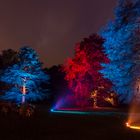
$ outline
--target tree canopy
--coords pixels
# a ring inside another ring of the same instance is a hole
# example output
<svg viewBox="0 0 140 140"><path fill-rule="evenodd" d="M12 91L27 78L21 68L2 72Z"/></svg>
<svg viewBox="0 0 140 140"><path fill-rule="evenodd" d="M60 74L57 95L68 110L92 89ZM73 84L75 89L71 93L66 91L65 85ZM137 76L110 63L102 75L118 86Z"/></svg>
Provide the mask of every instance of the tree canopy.
<svg viewBox="0 0 140 140"><path fill-rule="evenodd" d="M0 79L2 81L10 85L10 89L4 92L6 93L0 97L2 99L7 100L12 102L21 103L23 95L23 86L25 86L26 91L25 95L26 101L31 101L42 100L46 95L47 97L47 92L44 88L44 91L41 87L41 84L44 82L48 82L49 76L45 73L43 71L41 67L42 65L39 60L39 58L36 52L36 51L29 47L21 47L18 53L19 62L16 64L7 68L3 73L3 74Z"/></svg>
<svg viewBox="0 0 140 140"><path fill-rule="evenodd" d="M103 46L104 46L105 52L110 60L110 63L106 64L103 64L104 68L101 72L103 73L104 77L110 79L111 82L112 80L113 85L113 89L119 96L119 100L124 103L129 103L131 100L133 96L134 92L134 86L136 79L140 77L139 68L140 68L140 64L138 60L140 55L139 51L140 49L140 32L139 28L140 22L140 1L138 0L120 0L118 5L115 11L115 19L112 21L105 27L104 28L101 33L102 37L106 40Z"/></svg>
<svg viewBox="0 0 140 140"><path fill-rule="evenodd" d="M104 78L100 71L100 70L104 68L101 65L101 63L107 63L110 61L109 60L103 51L104 51L102 45L104 41L99 35L95 34L94 34L86 38L79 43L75 46L75 54L74 58L72 58L68 59L63 69L64 70L66 74L65 79L68 81L69 85L69 86L73 91L75 95L75 97L78 103L78 105L88 105L92 91L98 90L100 96L103 96L103 94L105 95L110 89L112 85L110 81Z"/></svg>

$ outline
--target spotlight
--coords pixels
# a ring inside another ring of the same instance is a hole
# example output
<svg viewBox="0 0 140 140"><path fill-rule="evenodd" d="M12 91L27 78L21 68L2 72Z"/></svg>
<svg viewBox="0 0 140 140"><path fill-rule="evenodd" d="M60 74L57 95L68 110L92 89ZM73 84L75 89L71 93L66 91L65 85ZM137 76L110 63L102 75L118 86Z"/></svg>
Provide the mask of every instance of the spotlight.
<svg viewBox="0 0 140 140"><path fill-rule="evenodd" d="M127 122L126 125L127 127L133 129L140 130L140 126L134 125L132 125Z"/></svg>
<svg viewBox="0 0 140 140"><path fill-rule="evenodd" d="M54 112L54 109L49 110L52 112Z"/></svg>

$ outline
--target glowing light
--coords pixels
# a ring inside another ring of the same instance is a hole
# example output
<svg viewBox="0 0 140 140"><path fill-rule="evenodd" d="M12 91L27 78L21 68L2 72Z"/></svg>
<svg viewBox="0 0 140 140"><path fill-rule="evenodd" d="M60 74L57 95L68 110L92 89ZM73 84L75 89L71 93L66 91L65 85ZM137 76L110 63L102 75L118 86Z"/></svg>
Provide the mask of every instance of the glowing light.
<svg viewBox="0 0 140 140"><path fill-rule="evenodd" d="M95 110L96 111L88 111L76 110L72 109L74 110L70 109L64 109L66 110L62 109L64 110L59 109L61 110L51 109L50 112L55 113L69 114L73 114L86 115L95 115L106 116L121 115L125 115L126 117L126 113L120 112L114 112L104 111L100 112Z"/></svg>
<svg viewBox="0 0 140 140"><path fill-rule="evenodd" d="M113 105L115 105L114 100L113 98L108 97L103 99Z"/></svg>
<svg viewBox="0 0 140 140"><path fill-rule="evenodd" d="M57 113L70 114L77 114L81 115L88 114L86 115L90 114L90 112L86 112L78 111L69 111L59 110L55 110L51 109L51 112Z"/></svg>
<svg viewBox="0 0 140 140"><path fill-rule="evenodd" d="M54 112L54 109L49 110L52 112Z"/></svg>
<svg viewBox="0 0 140 140"><path fill-rule="evenodd" d="M23 80L23 81L22 94L23 94L22 97L22 104L26 103L25 102L26 89L26 77L21 79Z"/></svg>
<svg viewBox="0 0 140 140"><path fill-rule="evenodd" d="M25 102L25 95L23 95L22 98L22 104L26 103Z"/></svg>
<svg viewBox="0 0 140 140"><path fill-rule="evenodd" d="M25 96L26 92L26 88L27 87L23 86L23 91L22 92Z"/></svg>
<svg viewBox="0 0 140 140"><path fill-rule="evenodd" d="M140 130L140 126L135 125L131 125L131 124L127 122L126 125L128 128Z"/></svg>
<svg viewBox="0 0 140 140"><path fill-rule="evenodd" d="M23 80L23 87L22 92L24 96L26 93L26 77L21 79Z"/></svg>

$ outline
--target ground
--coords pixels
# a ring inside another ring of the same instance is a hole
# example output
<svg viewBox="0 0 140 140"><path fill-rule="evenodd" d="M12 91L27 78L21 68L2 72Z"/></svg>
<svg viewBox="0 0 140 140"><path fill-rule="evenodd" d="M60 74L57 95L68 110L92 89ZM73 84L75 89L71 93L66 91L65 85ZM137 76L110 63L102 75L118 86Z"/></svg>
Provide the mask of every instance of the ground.
<svg viewBox="0 0 140 140"><path fill-rule="evenodd" d="M140 137L140 131L132 130L128 128L126 128L125 123L127 119L127 115L115 114L110 115L104 114L106 115L94 114L94 113L90 115L88 114L83 115L75 114L67 114L51 113L47 108L47 107L42 106L44 107L39 107L36 112L33 116L29 118L25 118L21 116L19 116L15 114L10 114L6 115L2 114L0 116L0 139L3 140L120 140L138 140Z"/></svg>

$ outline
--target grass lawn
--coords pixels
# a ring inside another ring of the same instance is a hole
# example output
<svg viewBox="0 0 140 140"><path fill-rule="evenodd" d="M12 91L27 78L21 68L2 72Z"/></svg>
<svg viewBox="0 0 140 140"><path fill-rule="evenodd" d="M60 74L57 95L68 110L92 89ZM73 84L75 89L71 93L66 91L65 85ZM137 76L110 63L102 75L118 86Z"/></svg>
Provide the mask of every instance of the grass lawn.
<svg viewBox="0 0 140 140"><path fill-rule="evenodd" d="M93 115L95 114L89 115L68 114L64 114L54 113L48 112L48 111L47 107L46 109L42 107L42 109L38 109L37 111L32 117L28 118L24 118L20 116L13 114L9 114L8 116L0 115L0 140L139 140L140 138L140 131L133 130L125 127L125 123L127 119L127 116L118 114L114 115Z"/></svg>

